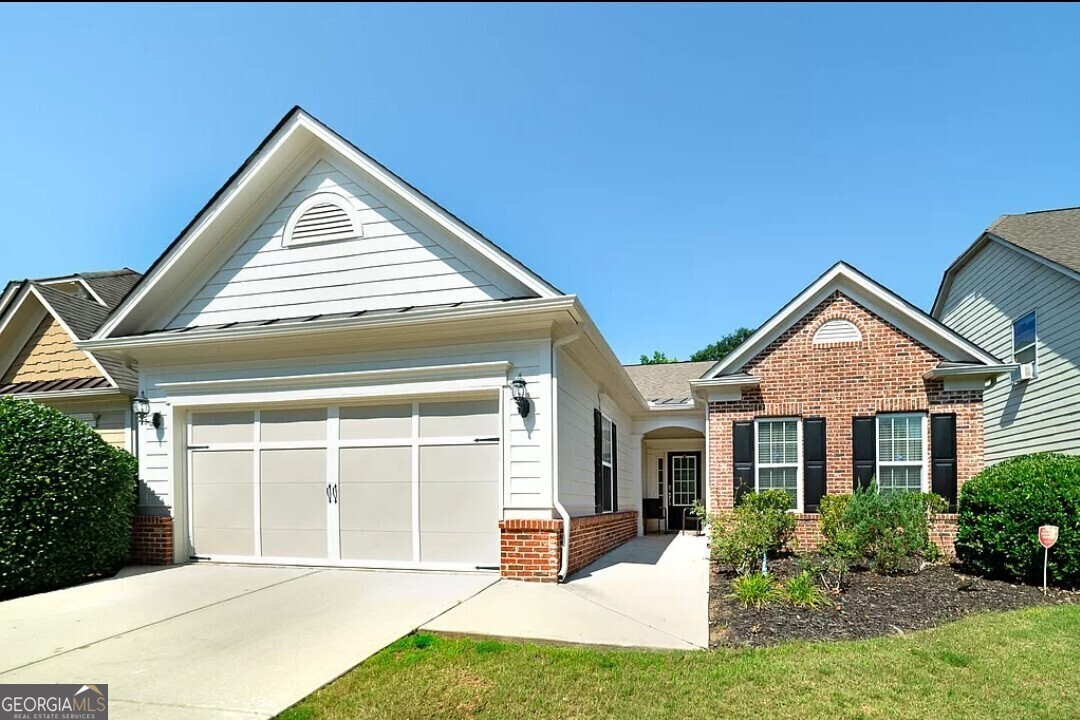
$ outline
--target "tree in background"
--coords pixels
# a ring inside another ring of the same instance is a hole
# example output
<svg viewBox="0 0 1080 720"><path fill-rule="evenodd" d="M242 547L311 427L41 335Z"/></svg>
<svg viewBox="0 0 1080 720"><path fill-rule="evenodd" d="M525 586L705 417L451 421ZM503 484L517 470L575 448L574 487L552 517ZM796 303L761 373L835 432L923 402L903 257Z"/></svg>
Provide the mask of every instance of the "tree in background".
<svg viewBox="0 0 1080 720"><path fill-rule="evenodd" d="M669 357L664 353L658 350L656 350L651 357L642 353L640 357L640 364L646 365L659 364L664 364L678 362L677 358L673 357Z"/></svg>
<svg viewBox="0 0 1080 720"><path fill-rule="evenodd" d="M755 330L743 326L724 336L715 343L709 345L705 348L694 353L690 357L690 361L696 362L701 361L718 361L724 358L753 334ZM643 365L663 364L679 362L676 357L669 357L664 352L657 350L650 356L642 354L639 362Z"/></svg>
<svg viewBox="0 0 1080 720"><path fill-rule="evenodd" d="M733 332L724 336L715 343L709 345L705 348L694 353L690 357L690 361L720 361L752 335L756 331L745 327L741 327Z"/></svg>

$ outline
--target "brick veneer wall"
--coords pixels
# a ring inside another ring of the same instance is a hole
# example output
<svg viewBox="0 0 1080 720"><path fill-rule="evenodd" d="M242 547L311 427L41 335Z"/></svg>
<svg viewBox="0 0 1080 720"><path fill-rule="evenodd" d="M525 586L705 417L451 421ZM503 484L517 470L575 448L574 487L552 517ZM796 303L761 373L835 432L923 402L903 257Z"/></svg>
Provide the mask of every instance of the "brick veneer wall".
<svg viewBox="0 0 1080 720"><path fill-rule="evenodd" d="M636 537L638 525L638 511L624 511L612 513L572 518L570 529L570 544L568 573L571 574L584 567L608 552Z"/></svg>
<svg viewBox="0 0 1080 720"><path fill-rule="evenodd" d="M817 550L822 538L820 531L820 516L816 514L804 513L797 515L797 523L794 537L793 548L801 552ZM936 517L930 528L930 538L942 551L946 557L955 557L954 543L957 529L957 514L941 514Z"/></svg>
<svg viewBox="0 0 1080 720"><path fill-rule="evenodd" d="M511 519L500 521L499 525L501 538L501 560L500 569L502 577L537 582L557 582L561 556L562 520L539 520Z"/></svg>
<svg viewBox="0 0 1080 720"><path fill-rule="evenodd" d="M133 519L132 540L129 560L135 564L164 565L173 564L173 519L168 516L150 516L136 515Z"/></svg>
<svg viewBox="0 0 1080 720"><path fill-rule="evenodd" d="M759 387L743 391L740 401L709 403L710 499L714 509L723 510L733 507L732 422L770 416L825 417L827 493L852 493L852 417L888 412L952 413L956 414L958 487L983 468L982 390L945 391L941 380L927 380L922 376L944 359L934 352L837 291L817 306L743 367L743 371L760 378ZM811 340L823 322L838 318L846 319L861 329L862 341L814 345ZM816 515L801 515L798 536L803 543L816 543Z"/></svg>
<svg viewBox="0 0 1080 720"><path fill-rule="evenodd" d="M562 537L562 521L557 519L543 520L512 519L499 522L501 541L501 575L507 578L537 582L557 582L561 561ZM637 535L638 515L636 510L599 515L576 517L571 520L570 555L567 573L573 573Z"/></svg>

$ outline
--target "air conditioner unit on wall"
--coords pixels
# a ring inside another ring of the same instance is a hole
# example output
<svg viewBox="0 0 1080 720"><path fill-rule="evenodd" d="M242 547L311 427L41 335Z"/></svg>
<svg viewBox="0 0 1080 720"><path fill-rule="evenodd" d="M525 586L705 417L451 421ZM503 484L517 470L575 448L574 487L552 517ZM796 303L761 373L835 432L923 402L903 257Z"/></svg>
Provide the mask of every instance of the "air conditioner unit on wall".
<svg viewBox="0 0 1080 720"><path fill-rule="evenodd" d="M1034 369L1034 363L1024 363L1019 366L1018 381L1025 381L1035 378Z"/></svg>

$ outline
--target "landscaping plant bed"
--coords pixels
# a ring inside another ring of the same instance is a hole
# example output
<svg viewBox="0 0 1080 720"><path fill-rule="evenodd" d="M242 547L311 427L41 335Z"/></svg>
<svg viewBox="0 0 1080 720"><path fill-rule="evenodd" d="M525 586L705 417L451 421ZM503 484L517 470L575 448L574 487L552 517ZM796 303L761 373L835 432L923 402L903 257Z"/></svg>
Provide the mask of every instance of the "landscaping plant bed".
<svg viewBox="0 0 1080 720"><path fill-rule="evenodd" d="M718 564L712 563L710 588L710 641L713 646L764 646L792 640L825 640L858 639L905 633L938 625L976 612L1013 610L1037 605L1079 602L1080 594L1052 589L1046 598L1040 588L967 575L946 564L933 565L914 575L887 576L864 571L851 572L843 593L828 596L831 604L817 609L794 607L782 601L771 602L760 608L744 608L740 602L728 597L735 574L720 571ZM800 572L803 566L794 556L770 561L769 572L779 584Z"/></svg>

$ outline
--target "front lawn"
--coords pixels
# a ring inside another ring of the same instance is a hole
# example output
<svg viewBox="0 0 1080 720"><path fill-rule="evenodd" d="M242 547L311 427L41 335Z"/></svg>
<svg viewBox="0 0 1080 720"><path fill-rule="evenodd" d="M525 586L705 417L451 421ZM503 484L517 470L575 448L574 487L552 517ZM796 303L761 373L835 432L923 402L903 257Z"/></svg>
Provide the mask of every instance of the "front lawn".
<svg viewBox="0 0 1080 720"><path fill-rule="evenodd" d="M1080 665L1077 661L1080 633L1080 606L1065 606L971 616L952 624L917 633L871 640L813 644L801 643L758 649L726 649L686 653L590 649L415 635L403 639L279 716L281 720L306 720L380 718L612 718L747 719L928 718L968 719L1073 718L1080 703Z"/></svg>

